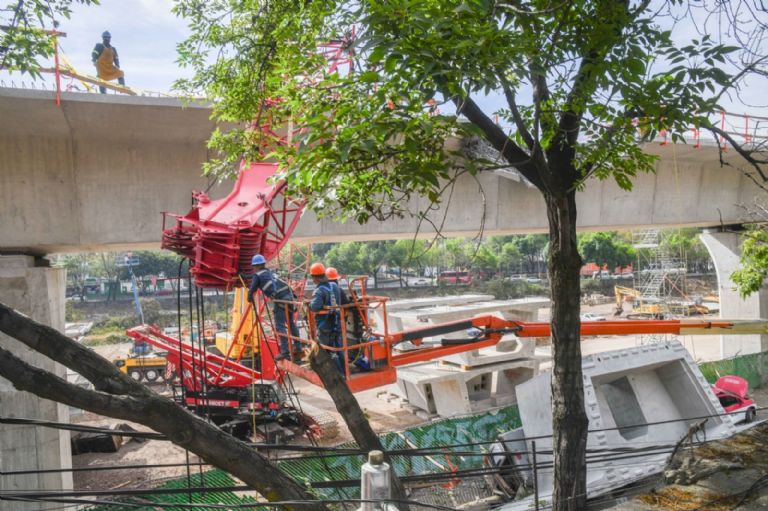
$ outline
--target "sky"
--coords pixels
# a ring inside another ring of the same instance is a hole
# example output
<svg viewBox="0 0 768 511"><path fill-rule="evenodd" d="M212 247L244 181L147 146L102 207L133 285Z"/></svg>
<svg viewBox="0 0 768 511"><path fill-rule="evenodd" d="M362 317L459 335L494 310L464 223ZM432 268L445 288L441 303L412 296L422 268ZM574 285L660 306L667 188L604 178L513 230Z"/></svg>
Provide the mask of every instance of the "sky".
<svg viewBox="0 0 768 511"><path fill-rule="evenodd" d="M101 0L100 5L92 6L75 5L71 18L62 20L59 29L67 34L60 42L60 46L77 71L95 76L95 70L90 58L94 45L101 42L101 33L107 29L112 35L112 44L118 51L121 67L125 72L127 85L159 92L169 92L175 79L190 75L189 70L181 69L176 62L176 44L184 40L189 32L185 21L177 17L171 12L172 0ZM29 85L32 81L29 77L16 74L11 77L5 75L4 79Z"/></svg>

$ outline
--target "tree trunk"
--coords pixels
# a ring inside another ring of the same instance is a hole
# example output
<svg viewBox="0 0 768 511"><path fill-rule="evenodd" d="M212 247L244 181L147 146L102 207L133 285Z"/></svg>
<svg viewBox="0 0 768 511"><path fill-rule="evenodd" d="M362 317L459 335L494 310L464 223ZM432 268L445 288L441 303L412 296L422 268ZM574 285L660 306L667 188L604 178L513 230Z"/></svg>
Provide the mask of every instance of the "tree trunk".
<svg viewBox="0 0 768 511"><path fill-rule="evenodd" d="M315 500L304 488L278 469L268 460L246 444L227 434L217 427L192 414L171 400L158 395L119 371L113 364L50 327L36 322L0 302L0 331L24 343L32 349L68 367L93 383L96 390L87 390L67 382L52 374L27 364L5 349L0 348L0 375L12 382L15 388L33 393L38 396L103 415L139 423L165 435L172 442L196 454L206 461L230 473L258 492L269 501L290 500L310 501ZM310 502L306 504L287 505L286 509L325 511L325 505Z"/></svg>
<svg viewBox="0 0 768 511"><path fill-rule="evenodd" d="M585 457L588 422L584 406L584 390L583 386L580 343L580 270L582 263L577 247L575 190L558 195L545 194L550 233L550 243L548 263L553 304L551 318L553 370L551 383L552 399L554 468L553 511L568 511L584 509L586 500L586 472Z"/></svg>
<svg viewBox="0 0 768 511"><path fill-rule="evenodd" d="M379 438L375 433L353 394L340 374L336 365L326 350L320 348L318 344L314 344L311 351L309 360L311 368L320 378L324 387L333 400L337 410L342 416L358 446L365 451L379 450L385 453L385 460L390 464L392 479L392 493L393 499L405 501L407 497L404 486L395 472L393 463L387 454ZM408 511L408 506L404 503L397 503L398 509Z"/></svg>

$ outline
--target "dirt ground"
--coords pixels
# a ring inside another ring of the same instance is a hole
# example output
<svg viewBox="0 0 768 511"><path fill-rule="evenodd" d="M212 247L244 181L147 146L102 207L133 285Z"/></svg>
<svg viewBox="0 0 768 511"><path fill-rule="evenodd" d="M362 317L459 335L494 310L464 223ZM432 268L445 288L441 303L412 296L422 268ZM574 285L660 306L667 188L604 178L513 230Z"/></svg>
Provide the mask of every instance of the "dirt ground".
<svg viewBox="0 0 768 511"><path fill-rule="evenodd" d="M74 472L74 482L76 489L108 489L145 487L157 484L167 479L187 475L186 466L158 468L150 468L155 464L186 464L187 451L169 442L152 440L142 443L124 438L127 442L115 453L92 453L73 456L74 468L125 465L142 465L146 467L115 470ZM402 406L399 400L388 399L380 388L356 394L373 427L378 432L393 431L426 422ZM325 390L295 377L293 383L300 401L320 409L334 416L339 426L339 434L333 438L322 440L319 444L332 445L353 440L336 410L330 397ZM73 416L72 422L80 424L105 427L123 422L89 413ZM118 356L125 356L132 343L97 346L93 350L111 360ZM171 396L171 389L164 384L154 384L150 387L157 393ZM146 427L133 423L127 423L139 431L149 431ZM300 444L309 444L308 438L300 437L294 441ZM189 453L190 463L199 463L197 456Z"/></svg>

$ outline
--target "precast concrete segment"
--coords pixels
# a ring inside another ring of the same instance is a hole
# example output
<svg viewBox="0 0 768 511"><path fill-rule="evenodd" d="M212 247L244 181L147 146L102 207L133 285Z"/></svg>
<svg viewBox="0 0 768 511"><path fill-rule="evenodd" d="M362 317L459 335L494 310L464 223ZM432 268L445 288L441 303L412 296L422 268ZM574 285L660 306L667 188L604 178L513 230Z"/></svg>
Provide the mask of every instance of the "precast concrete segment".
<svg viewBox="0 0 768 511"><path fill-rule="evenodd" d="M691 426L699 423L701 417L709 417L702 427L707 440L727 437L735 433L733 417L723 415L723 409L692 357L679 342L673 341L634 347L585 356L582 360L585 406L589 421L588 450L599 450L674 445L684 437ZM539 497L543 508L550 504L553 484L552 459L552 446L551 373L544 373L518 385L515 390L523 426L510 439L526 437L524 450L532 452L532 437L536 437L537 463L542 465L538 472ZM587 491L589 497L594 497L663 471L667 463L670 452L652 452L646 455L639 454L628 463L593 458L587 467ZM531 497L518 501L514 501L501 507L505 511L532 509ZM521 463L526 472L531 459L524 452L520 454ZM508 432L499 437L506 441Z"/></svg>
<svg viewBox="0 0 768 511"><path fill-rule="evenodd" d="M35 320L63 331L66 270L34 266L34 258L26 256L0 256L0 301L20 311ZM0 425L0 467L8 471L71 468L70 440L69 432L55 429L13 425ZM6 417L37 419L69 423L69 409L64 405L43 399L29 393L17 391L10 382L0 376L0 409ZM72 477L70 472L48 474L0 475L0 492L34 489L49 491L72 488ZM4 334L0 334L0 346L11 351L14 355L39 368L50 372L62 378L66 378L65 368ZM0 506L4 511L29 511L60 507L60 504L51 504L12 502L3 502Z"/></svg>
<svg viewBox="0 0 768 511"><path fill-rule="evenodd" d="M201 177L201 164L210 156L206 143L214 127L207 105L184 105L178 99L71 93L63 93L61 108L54 105L52 92L0 88L0 246L0 250L43 254L62 251L108 250L158 248L161 234L160 211L188 211L192 189L206 189L209 183ZM692 146L652 143L645 150L660 157L656 173L636 176L633 192L623 191L612 181L588 180L584 190L578 194L578 227L583 230L623 230L641 227L709 226L744 222L743 211L738 205L750 203L761 191L737 169L721 166L717 148L704 146L696 150ZM547 232L547 221L541 193L524 183L492 173L481 173L476 179L465 175L457 181L450 203L430 215L449 236L475 235L483 224L485 234ZM424 237L434 235L429 225L409 217L362 225L353 222L341 223L306 213L293 235L293 241L362 240L409 238L418 231ZM747 168L733 149L723 155L730 164ZM407 205L413 211L424 210L429 204L418 196ZM232 186L229 182L210 192L213 199L225 195Z"/></svg>

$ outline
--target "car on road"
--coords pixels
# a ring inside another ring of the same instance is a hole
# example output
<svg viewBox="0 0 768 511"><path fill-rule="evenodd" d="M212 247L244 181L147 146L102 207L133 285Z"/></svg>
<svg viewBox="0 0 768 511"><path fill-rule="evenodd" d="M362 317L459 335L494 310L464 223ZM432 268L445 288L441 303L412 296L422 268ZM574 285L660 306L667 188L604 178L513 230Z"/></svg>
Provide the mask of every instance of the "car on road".
<svg viewBox="0 0 768 511"><path fill-rule="evenodd" d="M727 375L719 378L712 387L713 392L714 392L725 412L732 416L736 417L737 421L748 423L756 419L756 407L755 403L748 395L748 390L749 384L744 378L733 375Z"/></svg>
<svg viewBox="0 0 768 511"><path fill-rule="evenodd" d="M588 312L584 313L583 312L580 316L581 321L606 321L605 317L594 313Z"/></svg>
<svg viewBox="0 0 768 511"><path fill-rule="evenodd" d="M411 280L410 285L415 286L430 286L431 284L431 280L426 278L416 278L416 279Z"/></svg>

